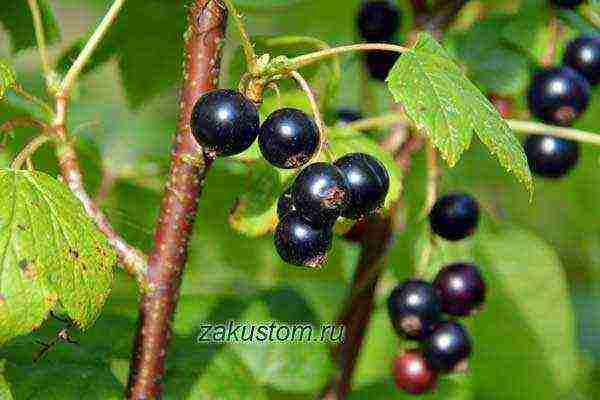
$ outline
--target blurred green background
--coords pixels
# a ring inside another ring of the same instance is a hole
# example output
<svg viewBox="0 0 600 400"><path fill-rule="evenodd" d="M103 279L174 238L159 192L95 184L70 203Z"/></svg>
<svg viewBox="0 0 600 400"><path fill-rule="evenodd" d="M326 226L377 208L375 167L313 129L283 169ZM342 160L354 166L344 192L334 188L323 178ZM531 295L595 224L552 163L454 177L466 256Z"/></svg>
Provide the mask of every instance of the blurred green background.
<svg viewBox="0 0 600 400"><path fill-rule="evenodd" d="M438 392L425 398L493 400L526 399L600 399L600 208L599 149L583 144L580 164L567 178L556 182L537 179L533 202L513 178L507 174L477 141L454 169L443 169L442 192L464 190L476 195L486 211L481 229L475 237L457 245L443 244L432 258L431 275L443 262L467 258L480 262L491 292L486 310L468 321L476 351L469 374L442 378ZM310 399L321 390L333 372L326 344L249 344L201 345L194 342L200 324L207 321L306 321L316 324L334 322L342 307L360 248L337 237L328 263L319 271L306 271L283 264L274 252L271 235L252 239L235 232L228 224L229 212L238 196L249 189L247 168L232 160L217 160L209 175L202 198L175 323L175 334L167 364L165 399ZM101 205L117 229L136 246L149 250L160 198L177 111L185 11L183 1L130 0L93 60L93 69L82 79L73 96L69 125L76 138L89 192L101 195ZM137 315L138 296L134 282L121 273L101 319L87 332L74 334L80 345L59 344L35 365L36 340L50 340L63 325L51 319L36 333L16 339L0 350L0 359L5 359L4 374L16 399L121 399ZM548 42L547 21L552 13L541 0L472 1L443 41L480 87L514 99L514 115L525 116L524 90ZM413 274L424 224L415 217L424 199L424 154L418 153L404 184L406 231L397 236L386 262L387 271L377 290L377 306L356 371L351 398L406 398L394 388L390 372L391 361L402 346L386 316L384 302L396 282ZM358 42L354 22L359 0L239 0L251 35L301 35L315 37L334 45ZM49 48L58 71L63 73L75 45L90 32L109 5L107 0L56 0L49 3L60 28L60 37ZM382 83L367 80L358 55L341 57L342 78L326 112L342 107L359 108L367 117L387 111L393 101ZM0 26L0 56L16 69L19 83L44 97L40 64L34 47L14 52L15 41ZM236 87L233 70L239 35L230 25L223 63L222 86ZM559 60L566 39L593 29L573 11L559 15L566 27L555 58ZM595 132L600 131L600 93L596 89L591 107L574 127ZM0 161L5 167L34 131L21 128L0 155ZM36 167L55 176L59 174L51 151L45 148L34 157ZM0 101L0 122L27 111L14 101ZM398 1L403 10L402 41L413 19L407 1ZM5 15L22 0L8 0L9 7L0 13L0 22L13 15ZM312 82L327 78L327 71L316 70ZM485 8L487 24L473 22ZM101 188L102 175L109 176L111 185Z"/></svg>

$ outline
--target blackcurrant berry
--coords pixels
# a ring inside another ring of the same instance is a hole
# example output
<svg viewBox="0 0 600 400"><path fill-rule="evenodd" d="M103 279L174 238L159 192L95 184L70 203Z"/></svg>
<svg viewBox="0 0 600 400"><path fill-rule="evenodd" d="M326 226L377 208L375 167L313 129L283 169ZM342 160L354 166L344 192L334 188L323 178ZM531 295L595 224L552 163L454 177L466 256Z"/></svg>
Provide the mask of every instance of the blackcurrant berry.
<svg viewBox="0 0 600 400"><path fill-rule="evenodd" d="M583 3L584 0L550 0L552 4L559 7L568 8L574 8Z"/></svg>
<svg viewBox="0 0 600 400"><path fill-rule="evenodd" d="M600 36L582 36L571 41L568 45L563 58L563 63L577 71L585 77L592 86L600 82Z"/></svg>
<svg viewBox="0 0 600 400"><path fill-rule="evenodd" d="M291 190L291 185L282 193L278 200L277 207L277 213L280 220L284 217L289 213L296 210L293 204Z"/></svg>
<svg viewBox="0 0 600 400"><path fill-rule="evenodd" d="M533 115L538 118L547 123L564 126L569 125L581 114L585 111L589 103L590 87L586 79L570 67L549 68L539 72L534 76L528 91L528 102L529 108Z"/></svg>
<svg viewBox="0 0 600 400"><path fill-rule="evenodd" d="M410 339L421 340L427 337L433 330L439 321L441 306L439 299L430 283L420 280L413 280L406 281L394 288L389 297L387 305L390 319L397 333Z"/></svg>
<svg viewBox="0 0 600 400"><path fill-rule="evenodd" d="M335 114L336 114L336 120L338 124L345 124L356 121L362 119L362 116L360 112L355 110L343 108L342 109L338 109Z"/></svg>
<svg viewBox="0 0 600 400"><path fill-rule="evenodd" d="M370 75L374 79L381 81L385 81L388 77L389 73L399 57L399 53L384 51L378 51L376 52L368 52L365 57L365 62Z"/></svg>
<svg viewBox="0 0 600 400"><path fill-rule="evenodd" d="M478 224L479 218L479 206L475 199L469 195L465 194L452 194L444 196L437 200L429 215L430 226L434 233L447 240L454 241L463 239L473 234Z"/></svg>
<svg viewBox="0 0 600 400"><path fill-rule="evenodd" d="M446 372L463 367L462 363L466 361L472 350L471 340L468 333L463 326L456 322L444 322L438 325L430 336L425 341L423 347L424 356L431 367L437 370Z"/></svg>
<svg viewBox="0 0 600 400"><path fill-rule="evenodd" d="M401 16L400 10L388 1L382 0L376 0L374 1L365 1L362 5L359 11L357 21L360 36L365 40L369 42L387 42L393 39L400 26Z"/></svg>
<svg viewBox="0 0 600 400"><path fill-rule="evenodd" d="M324 162L318 162L310 165L303 169L294 181L292 189L292 199L298 213L303 217L315 224L321 226L329 226L334 224L336 220L348 206L350 199L350 195L347 183L338 167Z"/></svg>
<svg viewBox="0 0 600 400"><path fill-rule="evenodd" d="M412 395L420 395L435 389L437 381L437 371L430 368L420 350L413 349L406 352L394 360L393 369L393 373L397 387Z"/></svg>
<svg viewBox="0 0 600 400"><path fill-rule="evenodd" d="M565 175L577 164L579 157L579 145L577 142L551 136L541 135L529 135L525 141L524 148L531 170L538 175L547 178L559 178Z"/></svg>
<svg viewBox="0 0 600 400"><path fill-rule="evenodd" d="M349 153L334 162L334 165L338 167L342 173L348 185L350 193L350 200L349 205L342 214L344 217L356 219L362 217L371 213L382 206L389 188L389 176L386 169L382 163L374 157L370 155L362 153Z"/></svg>
<svg viewBox="0 0 600 400"><path fill-rule="evenodd" d="M332 232L330 228L326 227L322 228L314 227L308 222L295 212L291 212L282 218L276 228L274 243L279 256L287 263L299 266L305 266L313 268L317 268L325 261L332 242Z"/></svg>
<svg viewBox="0 0 600 400"><path fill-rule="evenodd" d="M197 142L204 147L206 151L214 156L228 156L240 153L250 147L258 135L259 129L259 116L255 105L242 94L232 90L215 90L205 94L199 98L193 109L191 121L192 132Z"/></svg>
<svg viewBox="0 0 600 400"><path fill-rule="evenodd" d="M320 140L318 130L316 125L310 117L300 110L291 108L284 108L274 112L265 120L260 129L259 140L259 145L261 152L265 159L275 166L280 168L291 169L300 167L310 160L314 155L318 149Z"/></svg>
<svg viewBox="0 0 600 400"><path fill-rule="evenodd" d="M483 304L485 297L486 287L483 279L477 267L474 265L466 263L454 263L446 266L440 270L433 283L435 291L441 301L441 307L443 312L455 316L465 316L469 315Z"/></svg>

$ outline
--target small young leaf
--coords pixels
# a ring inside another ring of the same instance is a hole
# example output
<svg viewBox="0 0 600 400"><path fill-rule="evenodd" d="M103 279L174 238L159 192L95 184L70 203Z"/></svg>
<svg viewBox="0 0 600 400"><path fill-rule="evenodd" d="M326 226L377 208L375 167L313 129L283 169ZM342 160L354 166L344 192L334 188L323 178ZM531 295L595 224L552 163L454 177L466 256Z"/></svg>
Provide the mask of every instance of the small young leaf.
<svg viewBox="0 0 600 400"><path fill-rule="evenodd" d="M85 329L96 320L112 286L113 273L116 257L105 238L85 213L82 205L63 184L43 173L27 171L0 170L0 191L3 195L0 205L0 268L2 279L0 283L0 344L15 336L26 333L40 325L49 311L59 304L61 308L80 328Z"/></svg>
<svg viewBox="0 0 600 400"><path fill-rule="evenodd" d="M425 132L451 167L455 164L465 149L469 147L474 131L505 168L512 173L532 192L533 184L526 158L520 144L508 126L485 96L466 78L464 73L448 55L445 51L429 34L422 33L414 47L401 56L388 77L389 88L397 102L402 102L409 117L414 120L417 126Z"/></svg>
<svg viewBox="0 0 600 400"><path fill-rule="evenodd" d="M9 88L15 83L16 79L15 74L11 67L0 59L0 98L1 100L4 96L5 91Z"/></svg>
<svg viewBox="0 0 600 400"><path fill-rule="evenodd" d="M13 52L17 52L35 46L36 42L35 34L32 17L27 2L22 0L4 0L0 10L0 24L2 24L11 38ZM57 22L54 16L48 1L44 0L38 0L45 37L48 43L52 43L60 38L60 33Z"/></svg>

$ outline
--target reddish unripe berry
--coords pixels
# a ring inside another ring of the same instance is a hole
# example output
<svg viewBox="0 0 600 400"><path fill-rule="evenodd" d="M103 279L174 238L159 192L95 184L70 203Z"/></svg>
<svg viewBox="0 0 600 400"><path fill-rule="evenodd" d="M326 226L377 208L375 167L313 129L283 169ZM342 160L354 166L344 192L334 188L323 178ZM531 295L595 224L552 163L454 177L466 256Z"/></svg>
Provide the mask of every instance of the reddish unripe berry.
<svg viewBox="0 0 600 400"><path fill-rule="evenodd" d="M393 373L397 387L412 395L419 395L431 391L435 388L437 381L437 372L431 368L419 350L414 349L406 352L394 360Z"/></svg>

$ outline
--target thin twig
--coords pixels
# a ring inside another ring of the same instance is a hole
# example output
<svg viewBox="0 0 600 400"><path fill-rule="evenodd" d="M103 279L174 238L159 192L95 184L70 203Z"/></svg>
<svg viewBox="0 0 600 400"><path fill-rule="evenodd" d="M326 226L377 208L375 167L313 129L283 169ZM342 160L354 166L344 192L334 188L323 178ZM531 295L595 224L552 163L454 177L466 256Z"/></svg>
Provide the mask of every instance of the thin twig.
<svg viewBox="0 0 600 400"><path fill-rule="evenodd" d="M426 199L421 214L421 218L426 217L432 209L437 197L437 183L440 173L437 162L437 153L433 145L430 141L427 141L426 146L427 177L426 186Z"/></svg>
<svg viewBox="0 0 600 400"><path fill-rule="evenodd" d="M37 44L38 51L40 56L46 82L49 82L52 76L52 72L51 65L46 45L42 18L39 6L37 0L28 0L28 4L31 12Z"/></svg>
<svg viewBox="0 0 600 400"><path fill-rule="evenodd" d="M242 16L237 10L234 4L231 0L223 0L229 10L229 14L232 16L237 28L241 38L242 46L246 58L247 68L251 74L256 75L259 73L259 70L257 62L257 56L255 52L254 47L251 41L246 29L243 21Z"/></svg>
<svg viewBox="0 0 600 400"><path fill-rule="evenodd" d="M600 134L592 133L580 130L550 125L531 121L507 120L509 126L513 131L530 134L548 135L585 143L587 143L600 146Z"/></svg>
<svg viewBox="0 0 600 400"><path fill-rule="evenodd" d="M31 117L25 116L20 116L12 118L0 125L0 133L8 133L12 131L16 128L37 128L42 130L47 129L47 125L41 121Z"/></svg>
<svg viewBox="0 0 600 400"><path fill-rule="evenodd" d="M32 94L27 91L21 86L17 84L12 84L11 89L16 95L20 97L24 100L39 107L42 111L49 119L53 118L55 114L53 109L44 101Z"/></svg>
<svg viewBox="0 0 600 400"><path fill-rule="evenodd" d="M367 118L360 119L346 124L345 127L352 130L363 131L367 131L378 128L381 129L391 126L397 123L407 122L409 121L407 117L400 113L391 113L383 115Z"/></svg>
<svg viewBox="0 0 600 400"><path fill-rule="evenodd" d="M28 143L21 151L12 162L11 167L12 169L16 170L20 169L25 162L43 145L52 139L52 137L43 133L42 135L37 136Z"/></svg>

